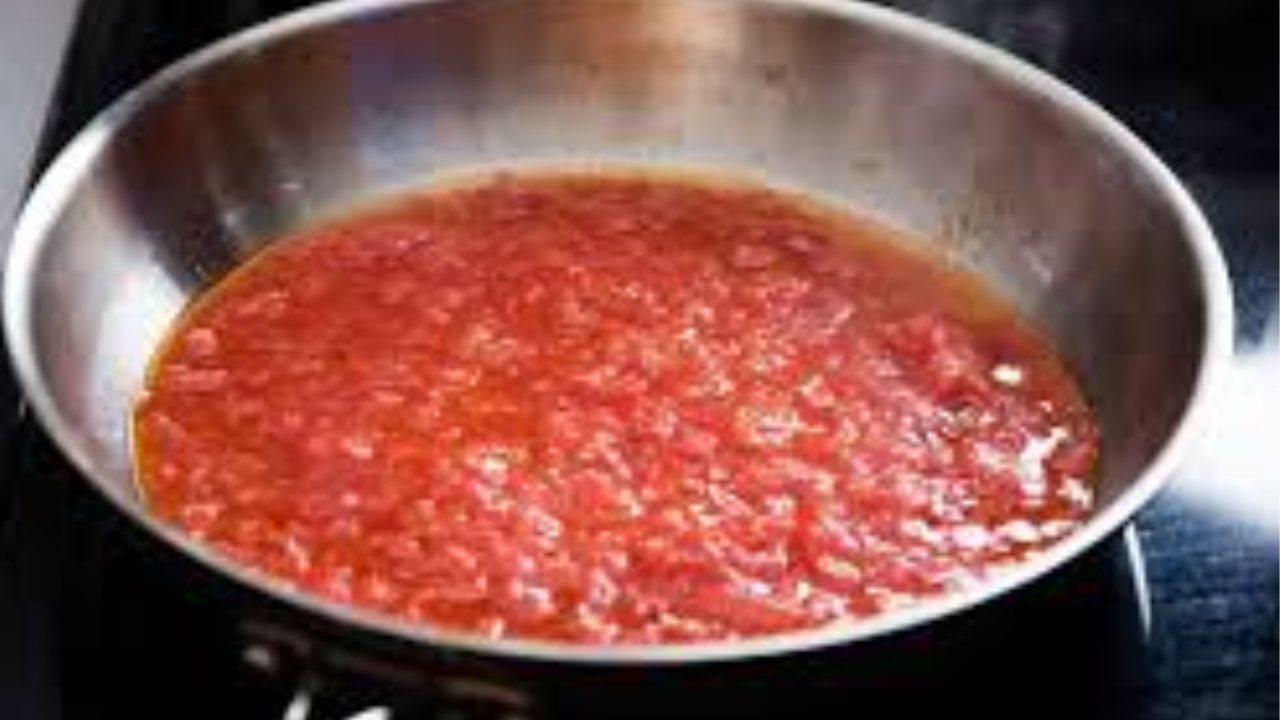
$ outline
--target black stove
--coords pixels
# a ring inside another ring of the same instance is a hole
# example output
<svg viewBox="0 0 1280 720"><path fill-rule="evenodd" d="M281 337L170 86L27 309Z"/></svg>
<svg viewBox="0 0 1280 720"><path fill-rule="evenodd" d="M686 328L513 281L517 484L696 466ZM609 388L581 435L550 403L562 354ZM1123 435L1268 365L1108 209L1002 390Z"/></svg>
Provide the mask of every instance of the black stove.
<svg viewBox="0 0 1280 720"><path fill-rule="evenodd" d="M1277 716L1280 457L1263 439L1280 386L1277 374L1277 148L1279 71L1276 62L1277 5L1271 0L1021 0L901 0L892 4L984 37L1054 72L1105 105L1155 147L1203 203L1227 255L1238 305L1237 355L1219 426L1171 487L1124 532L1043 583L933 630L897 638L890 647L839 652L733 677L736 704L707 707L698 692L623 708L607 704L610 685L557 688L552 698L504 697L501 692L461 693L383 652L332 646L260 612L240 594L149 544L71 473L24 410L6 370L0 378L0 718L43 720L190 718L347 719L604 716L852 717L856 714L1103 718L1273 718ZM182 4L160 0L94 0L83 5L41 151L43 164L99 109L162 65L218 37L305 4L296 0L236 0ZM723 683L728 674L712 671L700 682Z"/></svg>

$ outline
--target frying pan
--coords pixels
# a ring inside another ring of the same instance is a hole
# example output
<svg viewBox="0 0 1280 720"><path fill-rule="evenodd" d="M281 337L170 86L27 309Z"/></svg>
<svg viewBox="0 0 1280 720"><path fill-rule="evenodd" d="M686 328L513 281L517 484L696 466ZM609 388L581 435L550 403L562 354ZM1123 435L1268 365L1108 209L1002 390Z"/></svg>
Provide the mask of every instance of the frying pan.
<svg viewBox="0 0 1280 720"><path fill-rule="evenodd" d="M1036 581L1118 530L1157 492L1206 419L1209 393L1230 352L1230 291L1215 240L1200 212L1170 171L1134 136L1090 101L1040 71L962 35L874 6L827 0L351 0L297 13L229 38L172 66L119 101L80 133L45 173L20 215L5 267L4 323L17 376L42 425L87 482L157 543L226 582L357 635L385 638L422 651L540 664L644 667L697 665L853 645L942 621ZM1104 435L1097 510L1083 528L1045 553L974 589L866 619L760 639L651 647L598 647L516 639L492 640L397 621L300 593L229 562L148 514L133 486L127 421L150 355L184 303L279 234L363 201L455 172L491 166L616 164L705 168L752 176L859 210L907 231L990 281L1054 340L1097 410Z"/></svg>

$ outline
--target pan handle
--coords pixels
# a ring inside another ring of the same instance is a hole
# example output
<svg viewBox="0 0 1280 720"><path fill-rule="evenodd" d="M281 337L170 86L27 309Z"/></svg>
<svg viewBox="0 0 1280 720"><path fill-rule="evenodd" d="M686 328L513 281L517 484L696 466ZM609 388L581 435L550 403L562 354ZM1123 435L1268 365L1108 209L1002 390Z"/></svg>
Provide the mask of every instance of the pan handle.
<svg viewBox="0 0 1280 720"><path fill-rule="evenodd" d="M449 673L414 674L413 681L392 677L384 668L357 663L352 657L338 663L286 644L254 642L244 646L244 662L268 678L292 688L279 716L281 720L488 720L533 720L541 716L526 693L482 680Z"/></svg>
<svg viewBox="0 0 1280 720"><path fill-rule="evenodd" d="M525 720L527 716L507 710L490 707L466 707L438 701L406 710L394 708L390 705L374 703L356 707L334 708L330 710L323 709L324 701L320 684L309 678L299 682L280 716L282 720L441 720L448 718L455 720Z"/></svg>
<svg viewBox="0 0 1280 720"><path fill-rule="evenodd" d="M280 720L327 720L315 712L317 704L317 684L309 678L299 682L283 712ZM398 720L393 710L386 705L371 705L350 713L345 713L332 720Z"/></svg>

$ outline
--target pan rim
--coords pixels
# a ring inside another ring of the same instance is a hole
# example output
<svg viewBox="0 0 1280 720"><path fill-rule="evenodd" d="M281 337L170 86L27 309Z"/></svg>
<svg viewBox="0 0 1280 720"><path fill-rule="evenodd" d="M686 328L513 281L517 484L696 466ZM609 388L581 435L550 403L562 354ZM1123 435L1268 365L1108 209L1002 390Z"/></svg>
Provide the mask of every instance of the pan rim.
<svg viewBox="0 0 1280 720"><path fill-rule="evenodd" d="M249 590L343 627L429 648L503 658L587 665L671 665L748 660L851 644L923 626L995 600L1059 568L1116 532L1158 493L1209 420L1213 395L1231 355L1234 319L1229 281L1219 247L1202 212L1166 165L1119 121L1071 87L1012 55L959 32L895 10L844 0L696 0L762 6L778 12L812 12L836 22L867 25L976 68L1039 102L1048 103L1098 136L1106 148L1147 179L1179 225L1178 241L1187 243L1195 262L1204 305L1204 333L1194 385L1176 427L1130 487L1076 531L1041 554L970 589L933 598L867 618L844 620L813 628L757 638L662 645L586 645L516 638L498 640L400 620L307 594L218 555L128 500L105 482L79 434L58 410L41 374L30 337L35 273L45 239L82 178L91 171L116 132L167 92L207 68L296 35L384 12L467 0L343 0L283 16L228 37L175 62L111 105L76 135L45 172L19 214L3 272L4 329L15 374L40 423L75 469L120 512L161 542L202 567Z"/></svg>

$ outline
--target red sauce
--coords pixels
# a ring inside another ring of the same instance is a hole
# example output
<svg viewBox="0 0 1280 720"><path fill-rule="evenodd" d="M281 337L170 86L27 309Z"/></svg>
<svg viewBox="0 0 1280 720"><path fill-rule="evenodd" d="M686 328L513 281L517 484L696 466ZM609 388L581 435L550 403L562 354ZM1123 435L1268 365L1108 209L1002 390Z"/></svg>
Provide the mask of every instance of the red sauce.
<svg viewBox="0 0 1280 720"><path fill-rule="evenodd" d="M905 248L889 232L768 189L678 176L584 173L499 175L417 196L285 239L230 276L188 311L157 358L134 420L140 479L152 510L233 559L321 596L409 619L484 634L598 643L667 643L760 636L871 614L969 585L1060 540L1090 512L1099 435L1084 402L1045 341L970 277Z"/></svg>

